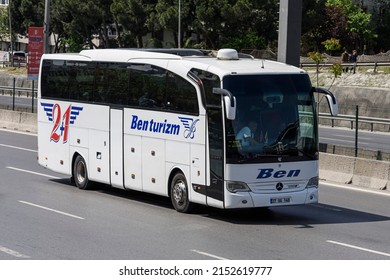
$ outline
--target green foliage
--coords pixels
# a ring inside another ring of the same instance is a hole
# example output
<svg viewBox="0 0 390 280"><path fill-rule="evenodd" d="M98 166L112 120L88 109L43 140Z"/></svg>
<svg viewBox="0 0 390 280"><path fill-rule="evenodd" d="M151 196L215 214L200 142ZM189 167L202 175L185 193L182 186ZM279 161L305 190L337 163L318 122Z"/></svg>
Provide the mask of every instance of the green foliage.
<svg viewBox="0 0 390 280"><path fill-rule="evenodd" d="M153 46L162 46L163 32L170 31L177 46L178 30L178 0L51 0L51 14L50 31L56 34L57 50L62 46L70 46L79 41L85 47L123 47L136 46L141 47L145 44ZM279 1L268 0L181 0L181 45L216 49L226 45L235 48L276 48L278 39ZM303 0L302 37L303 54L313 50L319 51L332 46L320 44L330 38L339 39L341 45L351 49L364 45L373 46L377 39L385 50L390 49L390 40L387 35L390 31L390 9L389 1L375 0L386 8L375 18L358 7L359 1L351 0ZM11 0L13 31L19 34L26 35L29 26L42 26L44 15L44 0ZM0 14L0 34L6 34L7 18ZM115 37L109 36L110 30L116 33ZM95 45L97 37L100 41L99 46ZM146 34L149 34L147 41L143 42Z"/></svg>
<svg viewBox="0 0 390 280"><path fill-rule="evenodd" d="M8 8L5 6L1 6L0 9L0 39L4 40L7 37L9 37L9 23L8 12Z"/></svg>
<svg viewBox="0 0 390 280"><path fill-rule="evenodd" d="M374 30L371 19L371 14L363 11L360 7L351 0L327 0L327 6L339 9L341 12L341 16L345 16L347 24L346 28L349 32L348 36L350 36L354 45L354 48L362 47L363 44L371 43L372 39L377 37Z"/></svg>
<svg viewBox="0 0 390 280"><path fill-rule="evenodd" d="M340 40L338 39L332 38L327 40L326 40L322 42L322 45L324 45L326 50L330 52L331 54L334 51L340 50L341 49Z"/></svg>
<svg viewBox="0 0 390 280"><path fill-rule="evenodd" d="M325 59L325 56L322 54L318 52L309 52L308 55L316 64L317 83L317 87L318 86L319 80L319 67L320 63L323 63Z"/></svg>
<svg viewBox="0 0 390 280"><path fill-rule="evenodd" d="M17 34L26 35L28 30L28 26L43 26L44 5L44 1L38 0L14 0L10 1L11 7L12 29L13 33Z"/></svg>
<svg viewBox="0 0 390 280"><path fill-rule="evenodd" d="M224 43L222 47L227 48L232 48L238 50L245 49L265 49L266 47L266 43L264 38L259 36L253 32L249 32L249 33L239 35L239 36L231 38L228 43Z"/></svg>
<svg viewBox="0 0 390 280"><path fill-rule="evenodd" d="M310 59L311 59L318 65L324 62L324 61L326 57L322 54L318 52L309 52L308 55Z"/></svg>
<svg viewBox="0 0 390 280"><path fill-rule="evenodd" d="M142 0L113 0L111 7L111 12L114 17L124 30L133 34L136 39L138 49L143 47L142 37L148 33L148 29L146 28L146 24L148 17L148 5ZM128 45L122 41L120 45L124 47L128 47Z"/></svg>
<svg viewBox="0 0 390 280"><path fill-rule="evenodd" d="M390 36L387 35L390 34L390 1L386 0L375 0L381 5L382 9L380 11L380 16L377 16L373 19L374 23L375 28L376 26L377 39L375 40L377 45L378 51L387 51L390 47Z"/></svg>
<svg viewBox="0 0 390 280"><path fill-rule="evenodd" d="M81 37L75 36L77 37L73 37L65 38L62 40L61 41L61 47L69 52L74 52L76 53L81 51L84 47L84 42Z"/></svg>
<svg viewBox="0 0 390 280"><path fill-rule="evenodd" d="M326 4L328 5L335 6L343 6L347 10L353 9L355 6L352 0L326 0Z"/></svg>
<svg viewBox="0 0 390 280"><path fill-rule="evenodd" d="M342 75L342 65L339 63L336 63L332 64L332 65L329 70L334 76L334 78L336 78Z"/></svg>
<svg viewBox="0 0 390 280"><path fill-rule="evenodd" d="M51 0L51 31L59 35L59 45L65 45L60 41L65 38L67 39L72 38L72 41L82 41L84 46L89 48L93 48L97 47L94 40L97 36L101 41L101 46L109 47L109 40L107 31L107 27L114 22L112 15L109 8L113 1L103 0L86 0L82 1L74 0Z"/></svg>
<svg viewBox="0 0 390 280"><path fill-rule="evenodd" d="M329 70L333 75L333 79L331 85L330 84L329 89L331 88L333 84L336 79L337 78L342 75L343 69L341 64L339 63L336 63L332 64L332 65Z"/></svg>
<svg viewBox="0 0 390 280"><path fill-rule="evenodd" d="M366 13L361 10L357 10L356 12L350 14L349 16L348 23L350 27L351 28L349 28L351 32L356 33L363 36L364 37L371 36L372 32L372 29L370 28L371 18L371 14Z"/></svg>

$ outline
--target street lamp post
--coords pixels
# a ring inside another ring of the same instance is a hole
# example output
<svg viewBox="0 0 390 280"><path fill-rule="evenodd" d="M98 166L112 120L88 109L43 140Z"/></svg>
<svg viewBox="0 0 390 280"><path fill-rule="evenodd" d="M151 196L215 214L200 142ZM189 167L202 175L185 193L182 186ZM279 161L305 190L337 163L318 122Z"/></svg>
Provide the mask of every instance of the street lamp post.
<svg viewBox="0 0 390 280"><path fill-rule="evenodd" d="M179 0L178 5L178 47L180 50L181 46L181 0Z"/></svg>
<svg viewBox="0 0 390 280"><path fill-rule="evenodd" d="M10 44L10 48L9 59L11 63L11 66L13 66L13 46L12 29L12 23L11 4L11 0L9 0L8 6L9 10L9 32Z"/></svg>
<svg viewBox="0 0 390 280"><path fill-rule="evenodd" d="M45 0L45 6L44 25L44 53L49 53L50 51L49 43L50 41L50 4L50 0Z"/></svg>
<svg viewBox="0 0 390 280"><path fill-rule="evenodd" d="M278 46L278 61L293 65L299 67L300 59L300 44L301 32L302 10L302 0L280 0L279 17L279 23Z"/></svg>

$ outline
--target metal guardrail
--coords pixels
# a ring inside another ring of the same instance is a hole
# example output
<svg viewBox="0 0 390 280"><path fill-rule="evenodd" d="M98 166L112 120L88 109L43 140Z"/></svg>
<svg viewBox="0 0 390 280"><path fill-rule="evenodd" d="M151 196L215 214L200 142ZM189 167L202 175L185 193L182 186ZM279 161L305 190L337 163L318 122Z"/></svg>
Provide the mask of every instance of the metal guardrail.
<svg viewBox="0 0 390 280"><path fill-rule="evenodd" d="M321 63L318 66L321 68L329 68L335 63L340 63L343 68L347 68L354 69L357 67L374 67L373 71L375 74L378 70L378 67L382 66L384 67L388 67L390 66L390 62L389 61L381 62L380 61L376 62L366 62L346 63L335 62L337 61L333 62L329 62ZM305 68L316 68L317 64L313 62L314 63L307 63L303 62L299 64L301 68L307 67Z"/></svg>
<svg viewBox="0 0 390 280"><path fill-rule="evenodd" d="M25 92L28 98L31 92L31 96L34 92L35 98L36 96L37 88L33 87L35 88L16 87L2 86L0 86L0 90L5 91L3 90L10 91L15 91L19 92L19 96L20 96L20 92Z"/></svg>
<svg viewBox="0 0 390 280"><path fill-rule="evenodd" d="M24 60L15 60L14 62L6 61L2 60L4 61L0 61L1 64L3 68L6 67L10 67L23 68L27 68L27 62Z"/></svg>
<svg viewBox="0 0 390 280"><path fill-rule="evenodd" d="M370 124L370 131L374 131L374 125L377 124L384 125L388 125L389 127L388 131L390 132L390 119L381 118L358 116L358 118L357 119L355 115L346 115L340 114L336 116L333 116L327 113L319 113L319 117L323 119L330 119L331 121L331 126L334 127L334 121L337 120L344 121L348 121L352 124L350 126L353 130L355 126L356 128L356 121Z"/></svg>
<svg viewBox="0 0 390 280"><path fill-rule="evenodd" d="M12 87L8 86L0 86L0 90L2 93L2 95L4 95L4 91L10 91L10 95L13 99L12 104L12 110L15 111L16 107L15 99L16 97L16 92L18 92L18 97L22 96L21 95L21 91L22 93L23 91L28 99L31 95L31 112L34 113L34 100L37 96L37 89L35 86L34 80L31 88L20 87L16 87L16 80L14 77L13 81L13 85Z"/></svg>

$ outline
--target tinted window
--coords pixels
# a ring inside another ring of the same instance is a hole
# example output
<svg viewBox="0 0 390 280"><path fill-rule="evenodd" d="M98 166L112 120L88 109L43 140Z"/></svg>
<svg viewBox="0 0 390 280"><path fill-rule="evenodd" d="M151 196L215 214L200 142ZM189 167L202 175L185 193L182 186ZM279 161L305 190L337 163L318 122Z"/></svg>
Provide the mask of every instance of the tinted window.
<svg viewBox="0 0 390 280"><path fill-rule="evenodd" d="M213 94L212 89L215 88L220 88L221 86L221 82L218 76L210 72L198 69L191 69L191 72L195 74L202 82L204 88L206 103L208 106L212 105L217 106L221 106L221 98L219 95Z"/></svg>
<svg viewBox="0 0 390 280"><path fill-rule="evenodd" d="M57 99L72 100L103 104L114 104L124 106L138 107L165 111L180 112L194 115L199 114L197 94L196 88L189 82L183 78L165 69L155 66L147 64L135 64L103 62L89 62L54 60L45 60L42 66L41 89L42 97Z"/></svg>

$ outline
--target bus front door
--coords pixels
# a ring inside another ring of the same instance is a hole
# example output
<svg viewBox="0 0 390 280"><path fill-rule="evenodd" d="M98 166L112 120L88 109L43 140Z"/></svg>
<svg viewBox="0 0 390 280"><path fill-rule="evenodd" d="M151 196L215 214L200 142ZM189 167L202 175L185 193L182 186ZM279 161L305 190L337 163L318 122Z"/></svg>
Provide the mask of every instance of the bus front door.
<svg viewBox="0 0 390 280"><path fill-rule="evenodd" d="M222 111L221 108L208 108L208 131L210 155L210 185L207 189L207 205L222 208L220 207L224 207L224 180L223 182L224 174L224 143Z"/></svg>

